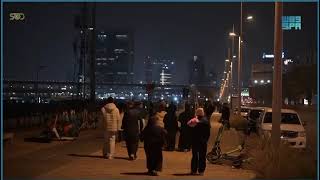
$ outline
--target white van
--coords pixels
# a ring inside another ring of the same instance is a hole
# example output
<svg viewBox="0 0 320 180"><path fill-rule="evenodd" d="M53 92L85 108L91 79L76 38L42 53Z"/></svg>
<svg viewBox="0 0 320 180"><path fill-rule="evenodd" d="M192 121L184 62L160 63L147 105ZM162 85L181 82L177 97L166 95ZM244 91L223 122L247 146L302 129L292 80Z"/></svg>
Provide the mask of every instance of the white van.
<svg viewBox="0 0 320 180"><path fill-rule="evenodd" d="M281 114L282 118L280 127L281 133L281 139L288 141L291 146L291 147L298 148L305 148L306 146L306 133L300 118L297 112L293 110L287 109L281 109ZM261 115L258 121L257 125L260 132L261 133L266 133L271 134L272 126L272 108L265 108L264 112Z"/></svg>

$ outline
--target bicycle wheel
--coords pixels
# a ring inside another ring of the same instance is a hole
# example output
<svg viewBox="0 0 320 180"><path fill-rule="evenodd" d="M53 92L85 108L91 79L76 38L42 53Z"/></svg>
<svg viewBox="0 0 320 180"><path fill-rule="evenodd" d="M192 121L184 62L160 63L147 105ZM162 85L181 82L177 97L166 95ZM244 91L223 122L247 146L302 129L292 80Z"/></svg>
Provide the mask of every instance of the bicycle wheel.
<svg viewBox="0 0 320 180"><path fill-rule="evenodd" d="M221 157L221 152L220 148L216 148L214 149L206 155L206 159L211 163L214 164L218 163Z"/></svg>

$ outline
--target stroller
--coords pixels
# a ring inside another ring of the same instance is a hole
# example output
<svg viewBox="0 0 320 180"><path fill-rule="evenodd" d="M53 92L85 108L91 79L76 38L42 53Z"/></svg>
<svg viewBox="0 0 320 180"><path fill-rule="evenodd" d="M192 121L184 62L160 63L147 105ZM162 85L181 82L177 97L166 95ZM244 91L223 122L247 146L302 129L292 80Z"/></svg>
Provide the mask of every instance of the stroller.
<svg viewBox="0 0 320 180"><path fill-rule="evenodd" d="M226 123L223 123L219 129L217 137L216 137L214 145L212 149L206 156L207 159L210 163L215 164L220 164L224 162L222 161L231 161L233 167L238 168L242 167L242 163L247 162L251 159L249 158L247 158L244 153L242 153L243 148L244 150L244 142L233 149L223 153L221 150L220 145L221 140L223 132L226 127ZM231 155L237 152L241 154L237 155Z"/></svg>

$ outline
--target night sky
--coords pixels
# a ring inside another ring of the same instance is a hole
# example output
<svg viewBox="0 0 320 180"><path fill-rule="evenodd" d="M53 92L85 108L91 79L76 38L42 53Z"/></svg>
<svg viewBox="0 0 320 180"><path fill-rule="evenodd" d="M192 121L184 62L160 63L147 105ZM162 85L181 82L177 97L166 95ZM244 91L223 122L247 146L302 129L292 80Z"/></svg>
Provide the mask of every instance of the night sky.
<svg viewBox="0 0 320 180"><path fill-rule="evenodd" d="M228 37L228 33L232 30L232 24L235 24L236 32L239 32L240 10L240 3L134 3L97 3L97 29L124 27L134 29L135 37L135 58L134 71L136 75L136 80L144 80L143 62L146 56L169 58L176 61L177 69L174 83L181 84L187 83L189 75L187 69L187 61L190 61L193 55L199 55L204 56L207 70L212 70L222 75L228 47L231 41ZM39 65L48 67L40 72L40 80L73 80L73 69L75 60L73 52L72 43L77 33L74 27L74 15L80 12L81 3L4 3L4 78L21 80L36 79L36 70ZM262 53L273 53L274 3L244 3L244 15L254 15L255 21L250 23L245 22L243 29L245 38L243 63L244 80L249 81L251 64L261 61ZM316 48L317 36L317 3L284 3L284 15L302 16L302 31L284 32L284 49L289 51L292 56L305 52L309 48ZM27 19L23 22L13 22L8 20L10 12L23 12Z"/></svg>

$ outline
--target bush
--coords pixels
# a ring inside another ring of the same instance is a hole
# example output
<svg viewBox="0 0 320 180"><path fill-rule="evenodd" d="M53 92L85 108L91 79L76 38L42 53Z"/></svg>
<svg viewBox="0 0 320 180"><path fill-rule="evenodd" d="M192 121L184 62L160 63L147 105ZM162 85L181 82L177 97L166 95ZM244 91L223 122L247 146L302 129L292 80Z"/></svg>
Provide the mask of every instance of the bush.
<svg viewBox="0 0 320 180"><path fill-rule="evenodd" d="M230 120L230 124L231 128L235 128L237 130L244 130L246 129L248 124L247 122L248 122L245 118L240 115L238 115L234 114L236 115L231 115Z"/></svg>
<svg viewBox="0 0 320 180"><path fill-rule="evenodd" d="M304 150L291 148L287 143L281 142L279 149L278 151L272 146L270 137L265 136L263 137L257 137L251 138L247 141L248 149L248 155L253 158L248 168L249 168L255 171L257 175L257 178L270 178L268 179L277 178L315 178L317 173L316 166L316 162L314 158L308 151ZM276 153L279 153L279 169L277 169L276 170L277 158ZM277 174L277 170L280 172Z"/></svg>

